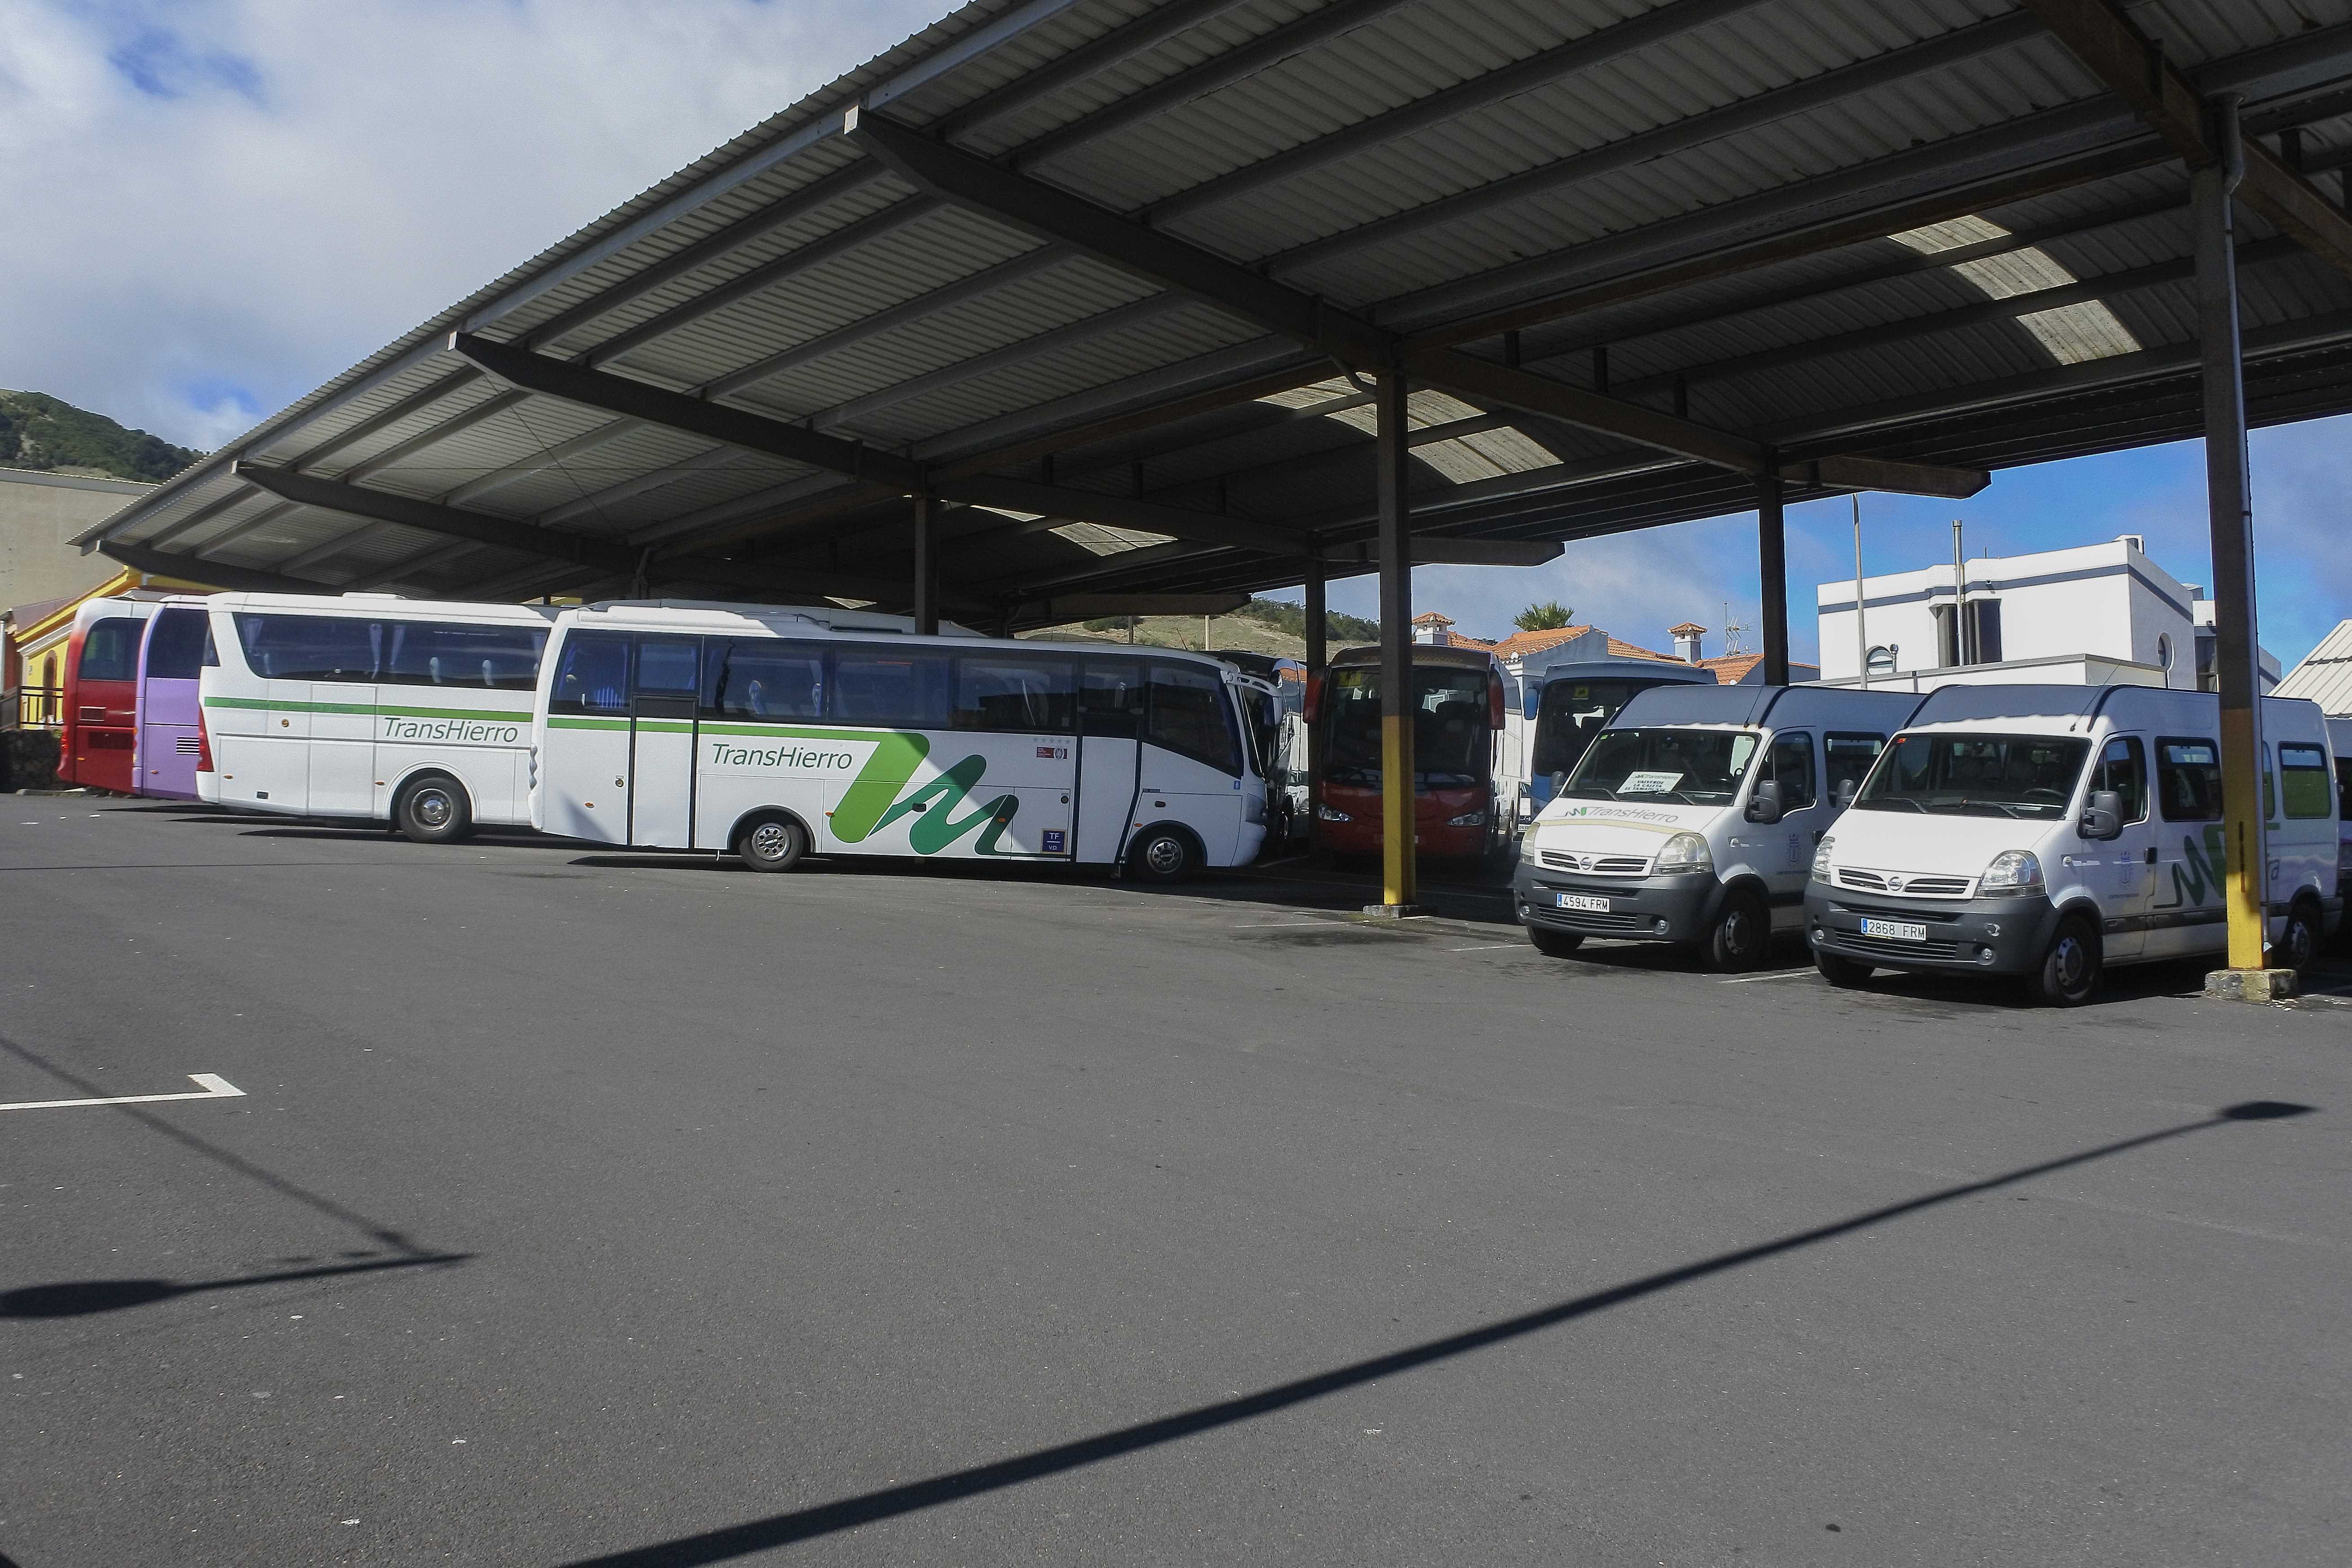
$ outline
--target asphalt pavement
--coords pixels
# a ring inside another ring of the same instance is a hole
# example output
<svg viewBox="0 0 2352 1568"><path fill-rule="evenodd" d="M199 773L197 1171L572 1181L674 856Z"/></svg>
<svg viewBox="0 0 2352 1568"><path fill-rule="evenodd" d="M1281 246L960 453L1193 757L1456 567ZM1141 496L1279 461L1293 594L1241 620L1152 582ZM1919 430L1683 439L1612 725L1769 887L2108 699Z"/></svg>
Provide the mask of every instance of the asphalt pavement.
<svg viewBox="0 0 2352 1568"><path fill-rule="evenodd" d="M896 1563L2336 1564L2352 1519L2352 1007L2205 1003L2193 973L2146 972L2081 1013L2039 1012L1981 983L1831 990L1799 964L1728 979L1607 943L1570 963L1538 957L1477 887L1440 889L1446 918L1396 926L1350 918L1360 888L1294 867L1156 893L1086 876L814 864L790 876L507 836L430 848L373 832L61 796L0 798L0 1105L173 1094L191 1098L0 1110L0 1563L68 1565Z"/></svg>

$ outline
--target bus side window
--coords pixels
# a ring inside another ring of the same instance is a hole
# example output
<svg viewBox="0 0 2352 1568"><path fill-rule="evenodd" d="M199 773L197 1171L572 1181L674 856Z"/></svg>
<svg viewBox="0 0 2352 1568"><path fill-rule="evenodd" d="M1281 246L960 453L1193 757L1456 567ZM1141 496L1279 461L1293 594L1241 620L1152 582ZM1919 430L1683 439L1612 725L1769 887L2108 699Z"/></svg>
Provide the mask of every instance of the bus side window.
<svg viewBox="0 0 2352 1568"><path fill-rule="evenodd" d="M2168 822L2222 820L2221 773L2218 744L2210 740L2159 737L2155 742L2158 791L2163 818Z"/></svg>
<svg viewBox="0 0 2352 1568"><path fill-rule="evenodd" d="M956 694L952 717L956 730L1031 733L1067 733L1072 729L1074 695L1071 666L1065 660L1031 656L966 654L956 659Z"/></svg>
<svg viewBox="0 0 2352 1568"><path fill-rule="evenodd" d="M202 656L209 638L208 616L200 609L173 609L160 610L149 633L147 654L147 673L150 679L193 679L198 677Z"/></svg>
<svg viewBox="0 0 2352 1568"><path fill-rule="evenodd" d="M1214 673L1190 666L1154 662L1150 667L1150 707L1145 735L1152 744L1215 767L1238 778L1243 772L1238 734L1222 681Z"/></svg>
<svg viewBox="0 0 2352 1568"><path fill-rule="evenodd" d="M824 651L771 639L742 638L714 646L710 659L712 695L703 707L715 716L735 719L817 719L824 713Z"/></svg>
<svg viewBox="0 0 2352 1568"><path fill-rule="evenodd" d="M1886 743L1886 737L1877 733L1829 731L1822 735L1827 791L1832 801L1840 799L1849 782L1857 791Z"/></svg>
<svg viewBox="0 0 2352 1568"><path fill-rule="evenodd" d="M1770 752L1769 777L1780 784L1783 811L1793 811L1815 805L1813 755L1811 737L1802 732L1775 737Z"/></svg>
<svg viewBox="0 0 2352 1568"><path fill-rule="evenodd" d="M628 675L630 638L623 634L590 631L571 633L564 643L557 682L549 705L552 710L581 713L626 713L628 707Z"/></svg>
<svg viewBox="0 0 2352 1568"><path fill-rule="evenodd" d="M699 693L699 639L694 638L640 637L637 640L635 693L666 697L693 697Z"/></svg>
<svg viewBox="0 0 2352 1568"><path fill-rule="evenodd" d="M2319 818L2328 816L2328 756L2320 747L2283 742L2278 748L2285 816L2297 819Z"/></svg>
<svg viewBox="0 0 2352 1568"><path fill-rule="evenodd" d="M130 680L135 677L141 637L145 628L140 620L128 617L109 617L93 622L86 632L78 673L79 679L87 680Z"/></svg>
<svg viewBox="0 0 2352 1568"><path fill-rule="evenodd" d="M1078 700L1078 713L1081 734L1133 740L1140 736L1144 704L1144 664L1139 660L1088 662L1083 669Z"/></svg>
<svg viewBox="0 0 2352 1568"><path fill-rule="evenodd" d="M2127 824L2144 820L2147 815L2145 755L2142 742L2137 737L2117 737L2110 740L2103 750L2090 788L2095 791L2114 791L2122 801L2121 821Z"/></svg>
<svg viewBox="0 0 2352 1568"><path fill-rule="evenodd" d="M895 647L843 647L835 656L835 679L830 716L839 721L919 730L943 730L950 727L950 658L946 656Z"/></svg>

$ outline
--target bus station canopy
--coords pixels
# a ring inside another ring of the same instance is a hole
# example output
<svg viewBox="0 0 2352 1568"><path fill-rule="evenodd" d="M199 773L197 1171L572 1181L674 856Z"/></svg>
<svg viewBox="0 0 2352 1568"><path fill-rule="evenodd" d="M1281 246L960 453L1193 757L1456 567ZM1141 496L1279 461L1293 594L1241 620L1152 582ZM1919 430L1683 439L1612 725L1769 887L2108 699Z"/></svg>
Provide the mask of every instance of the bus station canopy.
<svg viewBox="0 0 2352 1568"><path fill-rule="evenodd" d="M991 628L1234 602L1244 593L1370 569L1376 525L1373 376L1407 378L1414 561L1532 563L1573 539L1748 509L1771 476L1790 500L1867 488L1965 496L1997 468L2197 435L2203 429L2189 168L2210 161L2213 100L2239 97L2248 155L2237 240L2248 400L2256 424L2352 409L2352 235L2335 171L2352 160L2352 0L977 0L673 176L375 353L84 536L126 565L231 586L490 598L625 594L914 603L919 503L941 611Z"/></svg>

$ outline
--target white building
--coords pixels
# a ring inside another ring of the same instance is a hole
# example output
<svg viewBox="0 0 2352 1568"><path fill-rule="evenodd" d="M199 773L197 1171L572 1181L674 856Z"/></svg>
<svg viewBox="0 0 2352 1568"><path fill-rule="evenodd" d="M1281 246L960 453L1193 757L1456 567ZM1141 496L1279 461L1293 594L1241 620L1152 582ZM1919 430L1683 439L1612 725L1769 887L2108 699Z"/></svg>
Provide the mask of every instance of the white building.
<svg viewBox="0 0 2352 1568"><path fill-rule="evenodd" d="M2193 689L2212 688L2212 606L2200 587L2180 582L2146 555L2143 537L2127 534L2107 543L2011 557L1968 559L1957 594L1952 563L1865 579L1861 629L1857 631L1853 580L1819 584L1816 602L1823 680L1830 684L1853 684L1865 646L1872 681L1922 690L1950 680L2126 683ZM2277 660L2262 654L2265 690L2279 679Z"/></svg>

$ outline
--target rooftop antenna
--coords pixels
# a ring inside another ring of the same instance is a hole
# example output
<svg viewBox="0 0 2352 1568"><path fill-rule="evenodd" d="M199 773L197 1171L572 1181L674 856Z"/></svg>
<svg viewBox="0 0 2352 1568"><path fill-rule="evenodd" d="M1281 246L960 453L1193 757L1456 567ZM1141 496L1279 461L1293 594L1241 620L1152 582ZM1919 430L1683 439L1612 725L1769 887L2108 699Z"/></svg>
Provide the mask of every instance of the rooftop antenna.
<svg viewBox="0 0 2352 1568"><path fill-rule="evenodd" d="M1724 629L1726 656L1747 654L1743 635L1749 627L1733 617L1727 600L1724 605Z"/></svg>

